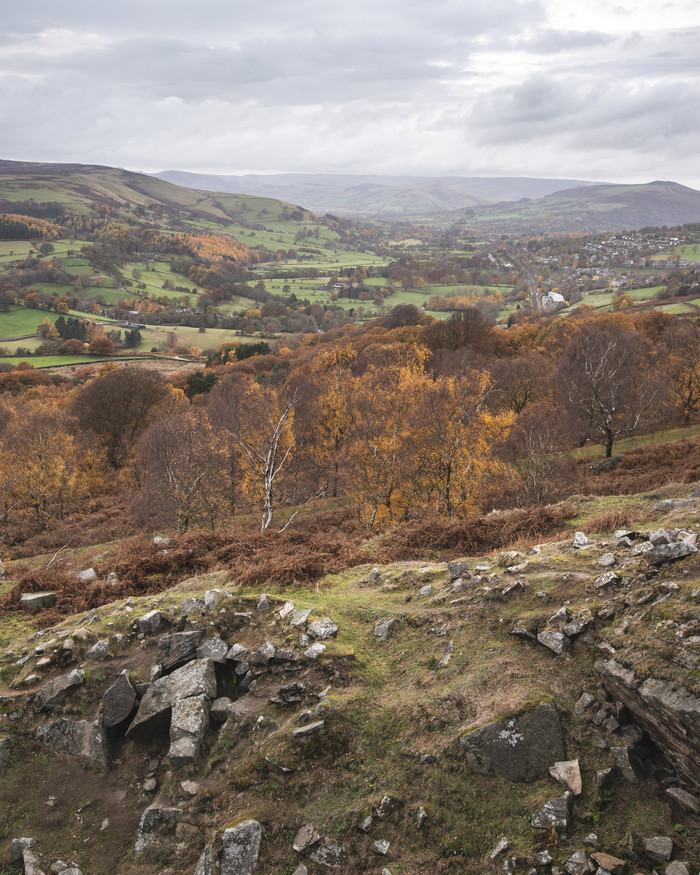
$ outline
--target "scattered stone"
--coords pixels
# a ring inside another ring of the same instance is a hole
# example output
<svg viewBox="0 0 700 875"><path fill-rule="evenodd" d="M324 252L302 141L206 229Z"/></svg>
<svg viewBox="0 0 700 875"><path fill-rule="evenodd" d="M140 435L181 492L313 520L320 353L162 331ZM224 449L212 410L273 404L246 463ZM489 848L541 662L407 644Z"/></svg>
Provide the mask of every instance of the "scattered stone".
<svg viewBox="0 0 700 875"><path fill-rule="evenodd" d="M574 706L574 710L577 715L581 716L596 700L595 696L587 692L584 692Z"/></svg>
<svg viewBox="0 0 700 875"><path fill-rule="evenodd" d="M95 661L100 661L112 658L112 654L109 649L109 641L102 639L97 641L94 645L87 650L84 655L86 660Z"/></svg>
<svg viewBox="0 0 700 875"><path fill-rule="evenodd" d="M617 561L615 555L611 553L604 554L596 560L596 564L601 567L606 568L610 568L616 565Z"/></svg>
<svg viewBox="0 0 700 875"><path fill-rule="evenodd" d="M292 737L295 738L306 737L315 734L324 728L325 724L325 720L321 720L293 729L292 732Z"/></svg>
<svg viewBox="0 0 700 875"><path fill-rule="evenodd" d="M95 568L88 568L76 574L75 577L79 580L86 583L92 582L98 579L98 576L94 569Z"/></svg>
<svg viewBox="0 0 700 875"><path fill-rule="evenodd" d="M585 836L583 842L587 847L591 847L597 850L601 849L598 835L594 833L590 833Z"/></svg>
<svg viewBox="0 0 700 875"><path fill-rule="evenodd" d="M615 761L615 765L624 779L629 782L636 784L643 773L643 771L636 757L627 747L615 747L610 749Z"/></svg>
<svg viewBox="0 0 700 875"><path fill-rule="evenodd" d="M137 623L138 625L139 631L146 635L153 634L158 630L165 619L161 613L157 610L152 610L138 619Z"/></svg>
<svg viewBox="0 0 700 875"><path fill-rule="evenodd" d="M310 637L316 640L325 640L331 637L335 637L338 633L338 627L331 619L326 617L314 621L308 626L307 633Z"/></svg>
<svg viewBox="0 0 700 875"><path fill-rule="evenodd" d="M514 717L491 723L460 738L460 743L472 771L478 774L495 775L517 783L529 783L547 776L552 761L563 761L565 754L564 741L556 709L549 703L520 713Z"/></svg>
<svg viewBox="0 0 700 875"><path fill-rule="evenodd" d="M194 614L199 614L204 615L206 612L206 604L202 598L187 598L182 602L181 609L181 616L186 618Z"/></svg>
<svg viewBox="0 0 700 875"><path fill-rule="evenodd" d="M263 613L271 611L271 606L268 599L266 594L261 594L256 607L256 611Z"/></svg>
<svg viewBox="0 0 700 875"><path fill-rule="evenodd" d="M589 545L589 540L585 534L585 533L579 531L575 533L573 538L572 545L575 549L580 549Z"/></svg>
<svg viewBox="0 0 700 875"><path fill-rule="evenodd" d="M547 801L543 807L531 817L531 823L534 828L539 829L555 830L558 832L565 832L568 828L570 820L571 802L571 794L568 792L562 796Z"/></svg>
<svg viewBox="0 0 700 875"><path fill-rule="evenodd" d="M665 545L671 543L672 537L664 529L660 529L649 533L648 540L653 546Z"/></svg>
<svg viewBox="0 0 700 875"><path fill-rule="evenodd" d="M295 609L295 603L291 601L287 601L283 606L278 612L278 615L281 620L285 619L293 613Z"/></svg>
<svg viewBox="0 0 700 875"><path fill-rule="evenodd" d="M268 641L261 645L251 659L254 665L267 666L270 661L274 658L276 650L275 646L272 642Z"/></svg>
<svg viewBox="0 0 700 875"><path fill-rule="evenodd" d="M586 631L586 630L591 624L593 619L589 612L582 612L581 614L565 625L562 630L563 634L570 638L576 637Z"/></svg>
<svg viewBox="0 0 700 875"><path fill-rule="evenodd" d="M602 789L607 786L610 782L612 778L613 770L612 768L608 768L596 771L596 785L598 789Z"/></svg>
<svg viewBox="0 0 700 875"><path fill-rule="evenodd" d="M232 598L232 594L226 590L218 589L205 591L204 600L205 609L209 611L216 610L225 601Z"/></svg>
<svg viewBox="0 0 700 875"><path fill-rule="evenodd" d="M567 861L564 866L566 872L570 875L587 875L590 871L587 855L586 855L585 851L576 851Z"/></svg>
<svg viewBox="0 0 700 875"><path fill-rule="evenodd" d="M294 871L291 875L308 875L308 871L307 867L303 864L300 864Z"/></svg>
<svg viewBox="0 0 700 875"><path fill-rule="evenodd" d="M448 564L448 569L450 577L450 580L455 580L463 576L469 572L469 563L462 561L453 561ZM512 562L518 555L515 551L507 555L511 557L507 563L505 562L502 564L512 564ZM505 554L501 554L503 557Z"/></svg>
<svg viewBox="0 0 700 875"><path fill-rule="evenodd" d="M666 794L686 809L695 813L699 812L698 800L691 794L679 787L671 787L666 790Z"/></svg>
<svg viewBox="0 0 700 875"><path fill-rule="evenodd" d="M170 845L176 827L182 816L181 809L168 807L155 803L146 808L142 813L136 835L134 847L134 854L139 855L151 847L159 844L162 839L167 839Z"/></svg>
<svg viewBox="0 0 700 875"><path fill-rule="evenodd" d="M434 588L430 583L419 590L419 595L427 597L427 596L431 596L434 592Z"/></svg>
<svg viewBox="0 0 700 875"><path fill-rule="evenodd" d="M557 655L561 655L570 645L570 639L562 633L549 630L544 630L537 635L537 639L541 644L549 649Z"/></svg>
<svg viewBox="0 0 700 875"><path fill-rule="evenodd" d="M370 848L373 853L383 856L387 855L390 848L391 843L387 840L382 839L374 841Z"/></svg>
<svg viewBox="0 0 700 875"><path fill-rule="evenodd" d="M102 722L108 728L113 728L126 721L131 715L134 709L136 701L136 693L129 679L129 671L123 670L115 682L105 693L102 698Z"/></svg>
<svg viewBox="0 0 700 875"><path fill-rule="evenodd" d="M570 615L567 607L563 606L559 611L549 618L548 623L548 627L552 630L561 632L566 624L569 622Z"/></svg>
<svg viewBox="0 0 700 875"><path fill-rule="evenodd" d="M536 853L536 857L537 865L542 867L550 865L552 863L553 859L550 852L546 849Z"/></svg>
<svg viewBox="0 0 700 875"><path fill-rule="evenodd" d="M304 610L295 610L292 614L290 621L291 626L298 629L304 629L306 625L308 618L311 613L311 609L306 609Z"/></svg>
<svg viewBox="0 0 700 875"><path fill-rule="evenodd" d="M664 563L678 560L694 554L698 552L696 547L683 541L678 541L673 543L660 545L654 547L646 553L647 562L652 565L660 565Z"/></svg>
<svg viewBox="0 0 700 875"><path fill-rule="evenodd" d="M345 854L345 847L324 837L320 843L310 848L307 855L311 860L324 867L336 869L341 868L344 862Z"/></svg>
<svg viewBox="0 0 700 875"><path fill-rule="evenodd" d="M376 638L381 641L386 642L389 637L396 620L392 618L386 618L376 623L373 629L373 633Z"/></svg>
<svg viewBox="0 0 700 875"><path fill-rule="evenodd" d="M512 583L505 586L501 593L504 597L516 594L524 591L526 587L525 581L521 580L517 580Z"/></svg>
<svg viewBox="0 0 700 875"><path fill-rule="evenodd" d="M663 863L670 860L673 850L673 840L669 837L655 836L657 837L648 838L645 843L645 854L653 863Z"/></svg>
<svg viewBox="0 0 700 875"><path fill-rule="evenodd" d="M212 659L215 664L225 664L227 659L227 655L230 649L228 644L219 637L215 637L205 641L197 648L196 655L196 659Z"/></svg>
<svg viewBox="0 0 700 875"><path fill-rule="evenodd" d="M582 789L582 783L579 760L578 759L570 761L557 762L549 768L550 775L561 784L575 796L581 795Z"/></svg>
<svg viewBox="0 0 700 875"><path fill-rule="evenodd" d="M155 536L153 538L153 544L162 548L171 546L173 544L173 540L171 537Z"/></svg>
<svg viewBox="0 0 700 875"><path fill-rule="evenodd" d="M604 852L596 852L591 855L592 859L601 869L614 875L621 875L625 870L626 865L624 860L608 854Z"/></svg>
<svg viewBox="0 0 700 875"><path fill-rule="evenodd" d="M316 642L304 651L304 656L310 659L316 659L320 657L326 650L326 646L320 642Z"/></svg>
<svg viewBox="0 0 700 875"><path fill-rule="evenodd" d="M306 690L304 685L300 683L295 682L280 688L276 694L269 700L274 704L289 705L301 703Z"/></svg>
<svg viewBox="0 0 700 875"><path fill-rule="evenodd" d="M75 669L68 673L57 677L45 685L34 697L33 706L36 712L47 711L62 703L70 692L83 684L85 679L85 672L81 669Z"/></svg>
<svg viewBox="0 0 700 875"><path fill-rule="evenodd" d="M108 746L107 739L101 724L97 721L93 722L81 721L75 722L66 718L62 718L54 722L38 727L34 734L39 743L57 753L73 756L82 756L94 761L103 768L107 768Z"/></svg>
<svg viewBox="0 0 700 875"><path fill-rule="evenodd" d="M685 863L678 861L672 861L666 869L664 875L690 875L687 865Z"/></svg>
<svg viewBox="0 0 700 875"><path fill-rule="evenodd" d="M596 589L601 589L620 582L621 578L615 571L611 570L601 575L593 582Z"/></svg>
<svg viewBox="0 0 700 875"><path fill-rule="evenodd" d="M311 824L306 824L299 829L293 841L293 849L299 853L303 853L321 840L321 836Z"/></svg>
<svg viewBox="0 0 700 875"><path fill-rule="evenodd" d="M245 647L237 643L232 646L227 653L226 657L228 661L239 662L245 662L248 652L248 651Z"/></svg>
<svg viewBox="0 0 700 875"><path fill-rule="evenodd" d="M27 610L31 613L35 613L42 609L55 606L57 601L57 592L46 591L40 592L23 593L20 598L20 603L21 607Z"/></svg>
<svg viewBox="0 0 700 875"><path fill-rule="evenodd" d="M417 829L422 830L429 818L428 814L423 806L420 806L418 810L416 818L417 822Z"/></svg>
<svg viewBox="0 0 700 875"><path fill-rule="evenodd" d="M450 641L447 646L445 651L442 657L438 663L436 667L436 674L441 670L446 667L451 660L453 655L454 649L454 642Z"/></svg>
<svg viewBox="0 0 700 875"><path fill-rule="evenodd" d="M143 784L143 789L145 793L151 793L155 791L157 787L157 782L155 778L151 777L146 779Z"/></svg>
<svg viewBox="0 0 700 875"><path fill-rule="evenodd" d="M519 553L516 551L505 551L500 553L499 558L497 564L498 567L505 567L512 566L517 558L519 558Z"/></svg>
<svg viewBox="0 0 700 875"><path fill-rule="evenodd" d="M525 562L510 566L506 567L506 573L511 574L519 574L524 572L529 566L529 562L525 560Z"/></svg>
<svg viewBox="0 0 700 875"><path fill-rule="evenodd" d="M375 813L378 819L382 819L395 811L402 804L401 800L389 795L385 795L382 799Z"/></svg>
<svg viewBox="0 0 700 875"><path fill-rule="evenodd" d="M115 586L119 584L119 580L118 575L114 572L110 572L107 576L106 583L111 586Z"/></svg>
<svg viewBox="0 0 700 875"><path fill-rule="evenodd" d="M512 843L505 837L501 837L493 849L488 853L489 860L493 861L502 854L510 847Z"/></svg>

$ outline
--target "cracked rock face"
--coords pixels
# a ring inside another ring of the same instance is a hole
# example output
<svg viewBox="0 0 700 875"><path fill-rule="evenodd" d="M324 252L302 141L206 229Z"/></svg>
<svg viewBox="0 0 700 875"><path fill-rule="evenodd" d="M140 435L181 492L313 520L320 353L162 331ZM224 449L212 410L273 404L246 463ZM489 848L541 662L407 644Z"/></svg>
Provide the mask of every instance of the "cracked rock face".
<svg viewBox="0 0 700 875"><path fill-rule="evenodd" d="M510 718L495 722L461 737L460 743L472 771L478 774L495 775L517 783L529 783L548 776L550 766L565 759L564 741L558 716L553 704L544 704Z"/></svg>
<svg viewBox="0 0 700 875"><path fill-rule="evenodd" d="M636 722L645 729L678 769L700 787L700 699L683 688L652 677L639 684L634 671L625 668L614 660L599 660L595 665L609 694L627 707Z"/></svg>
<svg viewBox="0 0 700 875"><path fill-rule="evenodd" d="M82 756L94 761L103 768L107 768L108 760L108 746L106 737L103 729L99 722L73 721L66 718L62 718L56 721L40 726L35 733L37 741L44 746L58 753L74 756Z"/></svg>

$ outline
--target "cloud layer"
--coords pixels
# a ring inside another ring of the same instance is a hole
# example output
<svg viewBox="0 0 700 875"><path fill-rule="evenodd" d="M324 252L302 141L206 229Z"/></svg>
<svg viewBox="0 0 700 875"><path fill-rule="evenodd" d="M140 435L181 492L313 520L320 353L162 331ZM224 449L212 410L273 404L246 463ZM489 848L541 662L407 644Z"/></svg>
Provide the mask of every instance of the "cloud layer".
<svg viewBox="0 0 700 875"><path fill-rule="evenodd" d="M553 176L632 181L669 178L700 188L700 171L694 158L700 115L700 13L689 0L654 5L562 4L560 0L495 0L478 6L466 0L357 0L352 4L299 0L295 4L273 0L246 5L239 1L126 0L107 8L88 0L38 1L25 10L19 4L5 13L0 41L0 120L4 157L21 160L70 161L110 164L149 171L172 169L228 173L281 171Z"/></svg>

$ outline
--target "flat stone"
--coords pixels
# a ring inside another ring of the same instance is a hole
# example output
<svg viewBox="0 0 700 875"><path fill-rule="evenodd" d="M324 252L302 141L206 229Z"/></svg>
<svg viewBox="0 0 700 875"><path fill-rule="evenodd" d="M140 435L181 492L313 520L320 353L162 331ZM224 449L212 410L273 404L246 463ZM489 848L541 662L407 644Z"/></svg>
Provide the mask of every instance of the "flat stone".
<svg viewBox="0 0 700 875"><path fill-rule="evenodd" d="M489 724L460 738L460 744L471 770L476 774L495 775L517 783L529 783L547 776L551 763L564 760L565 752L564 741L556 709L550 704L544 704L509 718Z"/></svg>
<svg viewBox="0 0 700 875"><path fill-rule="evenodd" d="M642 770L637 760L627 747L615 747L610 749L615 761L615 765L624 779L629 782L635 784L639 782Z"/></svg>
<svg viewBox="0 0 700 875"><path fill-rule="evenodd" d="M325 720L321 720L293 729L292 732L292 737L295 738L306 737L315 734L323 729L325 725Z"/></svg>
<svg viewBox="0 0 700 875"><path fill-rule="evenodd" d="M593 620L592 616L582 613L576 617L570 622L566 624L562 630L563 634L570 638L574 638L583 633L591 624Z"/></svg>
<svg viewBox="0 0 700 875"><path fill-rule="evenodd" d="M696 547L683 541L680 541L669 544L664 544L654 547L646 553L646 559L649 564L654 565L660 565L666 562L679 560L685 558L698 552Z"/></svg>
<svg viewBox="0 0 700 875"><path fill-rule="evenodd" d="M57 592L46 591L40 592L23 593L20 598L20 606L31 613L35 613L45 608L49 608L55 606L57 602Z"/></svg>
<svg viewBox="0 0 700 875"><path fill-rule="evenodd" d="M497 859L497 857L501 855L510 848L512 843L505 837L501 837L497 843L492 850L488 853L489 860L493 861Z"/></svg>
<svg viewBox="0 0 700 875"><path fill-rule="evenodd" d="M613 875L621 875L625 870L626 864L624 860L603 852L596 852L590 856L598 866L605 871L609 872Z"/></svg>
<svg viewBox="0 0 700 875"><path fill-rule="evenodd" d="M569 621L570 614L568 608L564 606L552 616L549 619L547 625L552 631L562 632L564 627Z"/></svg>
<svg viewBox="0 0 700 875"><path fill-rule="evenodd" d="M299 829L293 841L293 848L297 853L302 853L321 840L321 836L316 830L314 826L310 824L306 824Z"/></svg>
<svg viewBox="0 0 700 875"><path fill-rule="evenodd" d="M645 841L645 854L653 863L663 863L670 860L673 850L673 840L669 837L657 836L649 838Z"/></svg>
<svg viewBox="0 0 700 875"><path fill-rule="evenodd" d="M671 787L666 790L667 795L686 809L695 813L698 813L699 809L697 798L686 791L679 787Z"/></svg>
<svg viewBox="0 0 700 875"><path fill-rule="evenodd" d="M649 533L648 540L653 546L665 545L671 543L672 539L668 532L664 529L660 529Z"/></svg>
<svg viewBox="0 0 700 875"><path fill-rule="evenodd" d="M532 815L531 819L531 823L534 828L539 829L555 830L558 832L565 832L568 828L570 820L571 804L571 794L568 792L562 796L549 800L539 811Z"/></svg>
<svg viewBox="0 0 700 875"><path fill-rule="evenodd" d="M295 628L300 629L305 628L308 618L311 613L311 609L306 609L304 610L295 610L292 614L290 621L290 625Z"/></svg>
<svg viewBox="0 0 700 875"><path fill-rule="evenodd" d="M606 568L610 568L616 565L617 561L615 555L610 552L601 556L596 560L596 564L601 567Z"/></svg>
<svg viewBox="0 0 700 875"><path fill-rule="evenodd" d="M245 820L232 827L225 830L222 837L223 848L221 855L221 875L252 875L258 858L262 834L262 829L260 823L254 820Z"/></svg>
<svg viewBox="0 0 700 875"><path fill-rule="evenodd" d="M345 860L345 847L334 841L324 838L321 842L311 847L307 852L308 857L319 865L328 868L337 869L342 868Z"/></svg>
<svg viewBox="0 0 700 875"><path fill-rule="evenodd" d="M248 650L243 646L237 643L228 650L226 659L229 661L238 662L244 662L248 654Z"/></svg>
<svg viewBox="0 0 700 875"><path fill-rule="evenodd" d="M201 643L196 652L197 659L211 659L218 664L225 664L227 660L227 655L230 649L228 644L219 637L215 637L207 640Z"/></svg>
<svg viewBox="0 0 700 875"><path fill-rule="evenodd" d="M108 728L112 728L124 722L132 715L136 702L136 693L129 679L128 670L123 670L115 682L105 693L102 698L102 722Z"/></svg>
<svg viewBox="0 0 700 875"><path fill-rule="evenodd" d="M680 861L672 861L668 866L665 871L664 875L690 875L689 869L686 864Z"/></svg>
<svg viewBox="0 0 700 875"><path fill-rule="evenodd" d="M54 722L38 727L34 735L39 743L57 753L73 756L85 757L95 762L103 768L107 768L108 746L107 739L100 722L79 721L75 722L66 718L62 718Z"/></svg>
<svg viewBox="0 0 700 875"><path fill-rule="evenodd" d="M577 758L576 760L557 762L549 768L550 775L561 784L575 796L581 795L582 789L582 781L579 762Z"/></svg>
<svg viewBox="0 0 700 875"><path fill-rule="evenodd" d="M281 620L285 619L293 613L295 609L295 603L291 601L287 601L278 612L278 615Z"/></svg>
<svg viewBox="0 0 700 875"><path fill-rule="evenodd" d="M79 580L86 583L92 582L98 579L98 576L94 569L95 568L88 568L76 574L75 577Z"/></svg>
<svg viewBox="0 0 700 875"><path fill-rule="evenodd" d="M326 650L326 646L320 642L316 642L304 651L304 656L310 659L316 659L320 657Z"/></svg>
<svg viewBox="0 0 700 875"><path fill-rule="evenodd" d="M381 620L376 623L373 629L373 634L378 640L386 642L390 636L392 628L396 621L394 618L387 618Z"/></svg>
<svg viewBox="0 0 700 875"><path fill-rule="evenodd" d="M57 677L48 683L38 692L34 698L33 703L34 710L37 712L47 711L62 703L68 695L72 691L83 684L85 679L85 672L81 669L75 669L68 673Z"/></svg>
<svg viewBox="0 0 700 875"><path fill-rule="evenodd" d="M584 532L577 531L574 536L572 542L572 546L576 549L580 549L589 545L589 540Z"/></svg>
<svg viewBox="0 0 700 875"><path fill-rule="evenodd" d="M308 626L307 633L310 637L316 640L325 640L331 637L335 637L338 633L338 626L328 617L315 620Z"/></svg>
<svg viewBox="0 0 700 875"><path fill-rule="evenodd" d="M172 846L175 830L182 817L182 812L179 808L171 807L166 807L159 803L154 803L146 808L142 813L136 835L134 847L134 854L139 855L151 847L157 846L164 842Z"/></svg>

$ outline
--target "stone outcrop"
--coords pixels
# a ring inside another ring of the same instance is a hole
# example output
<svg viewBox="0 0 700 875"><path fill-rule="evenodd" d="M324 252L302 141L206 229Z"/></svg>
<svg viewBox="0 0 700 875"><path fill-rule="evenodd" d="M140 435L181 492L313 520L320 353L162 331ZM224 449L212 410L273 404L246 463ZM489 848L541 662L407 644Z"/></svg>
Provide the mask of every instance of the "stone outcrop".
<svg viewBox="0 0 700 875"><path fill-rule="evenodd" d="M138 711L127 732L127 738L138 732L155 731L168 725L174 702L194 696L205 696L210 700L216 699L216 679L213 660L209 659L195 660L150 684L140 703Z"/></svg>
<svg viewBox="0 0 700 875"><path fill-rule="evenodd" d="M75 669L64 675L58 676L48 683L36 694L33 704L35 711L40 712L50 710L65 701L69 693L84 683L85 677L85 672L80 669Z"/></svg>
<svg viewBox="0 0 700 875"><path fill-rule="evenodd" d="M679 770L700 787L700 699L681 687L651 677L640 683L633 672L613 660L598 660L595 666L609 695L627 707L637 723L644 728Z"/></svg>
<svg viewBox="0 0 700 875"><path fill-rule="evenodd" d="M200 857L193 875L252 875L258 858L262 833L261 825L256 820L245 820L232 827L225 830L220 838L205 848Z"/></svg>
<svg viewBox="0 0 700 875"><path fill-rule="evenodd" d="M131 715L134 709L136 701L136 693L129 679L128 671L124 669L115 682L104 694L102 700L102 716L103 724L108 728L113 728L127 720Z"/></svg>
<svg viewBox="0 0 700 875"><path fill-rule="evenodd" d="M460 743L472 771L478 774L495 775L517 783L527 783L546 777L549 773L549 767L565 758L564 740L557 712L552 704L544 704L507 719L495 722L469 733L460 739Z"/></svg>
<svg viewBox="0 0 700 875"><path fill-rule="evenodd" d="M99 722L73 721L66 718L62 718L56 721L40 726L35 733L36 740L44 746L58 753L73 756L83 756L95 762L103 768L107 768L108 760L108 744L104 730Z"/></svg>

